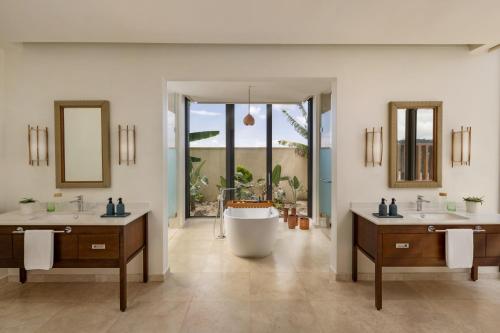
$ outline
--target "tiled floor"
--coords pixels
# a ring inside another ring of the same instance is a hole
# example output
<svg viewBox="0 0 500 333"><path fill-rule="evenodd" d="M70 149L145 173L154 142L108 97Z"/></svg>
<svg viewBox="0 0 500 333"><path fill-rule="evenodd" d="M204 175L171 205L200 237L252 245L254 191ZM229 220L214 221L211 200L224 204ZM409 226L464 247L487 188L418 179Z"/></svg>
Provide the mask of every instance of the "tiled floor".
<svg viewBox="0 0 500 333"><path fill-rule="evenodd" d="M239 259L229 252L224 241L213 240L211 225L202 222L184 229L173 230L170 235L170 259L172 272L165 283L129 283L129 307L126 313L119 313L117 301L118 285L114 283L30 283L24 286L14 283L0 285L0 332L238 332L493 332L498 332L500 325L500 281L483 279L474 283L469 281L430 281L384 282L384 308L377 312L373 305L373 285L369 282L336 282L328 271L329 242L320 230L305 231L281 229L273 256L258 260Z"/></svg>

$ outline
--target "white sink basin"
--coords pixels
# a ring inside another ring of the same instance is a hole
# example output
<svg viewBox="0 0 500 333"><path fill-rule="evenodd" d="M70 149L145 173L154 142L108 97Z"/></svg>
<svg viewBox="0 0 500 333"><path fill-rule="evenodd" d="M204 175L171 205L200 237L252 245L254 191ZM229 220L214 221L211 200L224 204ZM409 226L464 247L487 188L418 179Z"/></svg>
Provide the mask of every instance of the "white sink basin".
<svg viewBox="0 0 500 333"><path fill-rule="evenodd" d="M410 217L419 219L423 221L438 222L454 221L461 220L466 220L469 218L458 214L446 212L420 212L415 214L410 215Z"/></svg>
<svg viewBox="0 0 500 333"><path fill-rule="evenodd" d="M94 218L96 215L95 213L87 212L76 212L72 213L68 212L69 213L49 213L34 219L34 220L38 220L42 222L49 223L65 223L69 224L78 222L81 218L86 220Z"/></svg>

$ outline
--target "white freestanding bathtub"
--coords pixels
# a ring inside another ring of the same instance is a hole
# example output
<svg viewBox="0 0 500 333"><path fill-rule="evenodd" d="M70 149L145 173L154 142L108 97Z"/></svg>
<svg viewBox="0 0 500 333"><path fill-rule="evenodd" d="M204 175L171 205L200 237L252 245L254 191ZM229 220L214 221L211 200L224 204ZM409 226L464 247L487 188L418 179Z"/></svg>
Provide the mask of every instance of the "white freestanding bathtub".
<svg viewBox="0 0 500 333"><path fill-rule="evenodd" d="M268 255L272 252L276 237L276 232L279 221L279 213L277 209L273 207L265 208L237 208L229 207L224 212L224 221L227 233L227 238L229 242L230 248L235 255L242 257L263 257Z"/></svg>

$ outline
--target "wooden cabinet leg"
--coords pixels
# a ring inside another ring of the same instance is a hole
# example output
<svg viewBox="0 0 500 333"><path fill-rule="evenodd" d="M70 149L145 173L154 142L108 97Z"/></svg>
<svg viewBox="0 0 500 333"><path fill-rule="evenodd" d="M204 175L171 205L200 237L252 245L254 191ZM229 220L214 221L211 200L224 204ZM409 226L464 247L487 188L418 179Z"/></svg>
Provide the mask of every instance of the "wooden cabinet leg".
<svg viewBox="0 0 500 333"><path fill-rule="evenodd" d="M119 253L120 285L120 309L123 313L127 307L127 259L125 253L125 231L122 227L120 234L120 249Z"/></svg>
<svg viewBox="0 0 500 333"><path fill-rule="evenodd" d="M144 239L143 260L143 282L146 283L148 282L148 274L149 276L148 269L148 216L146 213L145 217L144 228Z"/></svg>
<svg viewBox="0 0 500 333"><path fill-rule="evenodd" d="M472 265L471 272L471 280L473 281L477 281L478 279L478 267L479 266L475 265L473 267Z"/></svg>
<svg viewBox="0 0 500 333"><path fill-rule="evenodd" d="M377 261L375 264L375 305L377 310L381 310L382 306L382 265Z"/></svg>
<svg viewBox="0 0 500 333"><path fill-rule="evenodd" d="M357 216L356 214L352 214L352 281L356 282L358 278L357 255L358 255L357 242Z"/></svg>
<svg viewBox="0 0 500 333"><path fill-rule="evenodd" d="M27 278L27 272L25 268L19 268L19 279L20 283L24 284L25 282L26 284Z"/></svg>
<svg viewBox="0 0 500 333"><path fill-rule="evenodd" d="M358 277L357 257L357 248L354 244L352 251L352 281L355 282L357 281Z"/></svg>
<svg viewBox="0 0 500 333"><path fill-rule="evenodd" d="M127 306L127 273L126 262L125 265L121 265L120 270L120 309L123 313L126 310Z"/></svg>

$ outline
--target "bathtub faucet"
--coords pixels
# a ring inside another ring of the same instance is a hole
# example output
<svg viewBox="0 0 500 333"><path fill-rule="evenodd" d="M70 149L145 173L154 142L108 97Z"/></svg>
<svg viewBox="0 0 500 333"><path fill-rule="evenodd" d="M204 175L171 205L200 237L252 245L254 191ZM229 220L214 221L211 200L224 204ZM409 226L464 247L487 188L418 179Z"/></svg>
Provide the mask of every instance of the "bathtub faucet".
<svg viewBox="0 0 500 333"><path fill-rule="evenodd" d="M232 190L236 190L238 188L222 188L219 190L219 194L218 199L219 200L223 201L225 196L225 193Z"/></svg>
<svg viewBox="0 0 500 333"><path fill-rule="evenodd" d="M224 218L223 213L224 215L224 201L225 193L229 191L236 190L236 188L221 188L219 191L218 199L219 221L219 234L215 237L218 239L224 239L225 237ZM214 235L215 233L215 228L217 221L217 215L214 221Z"/></svg>

